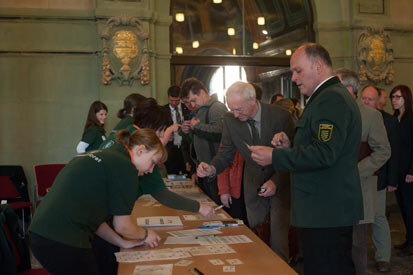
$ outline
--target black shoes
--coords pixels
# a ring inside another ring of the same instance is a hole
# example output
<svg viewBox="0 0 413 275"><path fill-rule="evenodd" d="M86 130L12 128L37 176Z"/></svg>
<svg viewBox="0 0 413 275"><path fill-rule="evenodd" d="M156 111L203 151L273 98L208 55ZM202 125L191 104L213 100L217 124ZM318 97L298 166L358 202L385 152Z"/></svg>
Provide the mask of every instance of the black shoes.
<svg viewBox="0 0 413 275"><path fill-rule="evenodd" d="M383 261L380 261L376 262L376 267L378 272L383 273L389 272L391 271L390 264L391 263Z"/></svg>

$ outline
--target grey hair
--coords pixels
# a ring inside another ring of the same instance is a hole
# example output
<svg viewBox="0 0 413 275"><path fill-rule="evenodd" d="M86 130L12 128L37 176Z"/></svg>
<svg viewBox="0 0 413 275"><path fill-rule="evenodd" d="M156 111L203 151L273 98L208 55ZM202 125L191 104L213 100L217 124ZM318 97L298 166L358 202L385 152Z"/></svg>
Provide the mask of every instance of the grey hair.
<svg viewBox="0 0 413 275"><path fill-rule="evenodd" d="M232 95L236 94L240 95L248 101L250 101L256 98L256 95L254 87L250 84L245 82L239 81L238 81L234 83L227 89L226 94L226 96L227 98Z"/></svg>
<svg viewBox="0 0 413 275"><path fill-rule="evenodd" d="M344 68L340 68L335 71L336 76L337 75L339 75L341 76L341 80L344 86L348 86L352 87L353 90L356 95L360 87L360 82L357 73L354 72L354 71Z"/></svg>

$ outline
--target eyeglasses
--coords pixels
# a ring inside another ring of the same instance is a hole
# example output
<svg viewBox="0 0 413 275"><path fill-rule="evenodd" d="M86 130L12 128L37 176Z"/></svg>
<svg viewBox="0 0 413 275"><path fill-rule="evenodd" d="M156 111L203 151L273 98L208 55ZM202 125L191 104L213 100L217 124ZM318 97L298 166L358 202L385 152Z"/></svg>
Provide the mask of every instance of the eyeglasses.
<svg viewBox="0 0 413 275"><path fill-rule="evenodd" d="M400 95L393 95L389 97L391 98L389 99L397 98L395 99L399 99L403 97Z"/></svg>

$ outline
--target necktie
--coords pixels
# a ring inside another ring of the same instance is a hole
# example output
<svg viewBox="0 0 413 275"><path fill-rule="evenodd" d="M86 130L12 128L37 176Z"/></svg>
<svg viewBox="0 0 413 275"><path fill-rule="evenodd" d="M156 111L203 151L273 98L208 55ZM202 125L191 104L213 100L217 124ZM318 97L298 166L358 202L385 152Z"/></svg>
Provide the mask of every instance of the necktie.
<svg viewBox="0 0 413 275"><path fill-rule="evenodd" d="M179 112L178 107L174 107L175 113L175 117L177 125L178 124L182 124L182 120Z"/></svg>
<svg viewBox="0 0 413 275"><path fill-rule="evenodd" d="M257 145L259 142L260 138L258 132L258 131L255 126L255 120L251 119L248 119L247 122L249 124L251 131L253 144L251 145Z"/></svg>

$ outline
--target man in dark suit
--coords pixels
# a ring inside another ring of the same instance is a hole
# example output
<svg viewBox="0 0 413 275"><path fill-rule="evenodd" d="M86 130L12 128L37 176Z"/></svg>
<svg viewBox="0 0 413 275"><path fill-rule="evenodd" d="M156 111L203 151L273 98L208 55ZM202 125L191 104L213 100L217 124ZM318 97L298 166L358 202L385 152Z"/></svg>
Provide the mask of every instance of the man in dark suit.
<svg viewBox="0 0 413 275"><path fill-rule="evenodd" d="M379 110L382 116L390 145L391 149L391 158L380 168L378 176L377 187L376 207L375 212L374 222L372 225L372 237L375 248L375 253L376 267L379 272L390 272L391 240L390 230L386 215L386 193L394 191L397 189L398 181L398 172L399 146L398 122L396 118L382 110L379 109L380 102L380 98L387 96L385 94L381 95L379 89L372 85L364 87L361 94L361 100L363 104Z"/></svg>
<svg viewBox="0 0 413 275"><path fill-rule="evenodd" d="M187 146L185 145L181 135L176 131L173 136L173 140L167 143L166 147L168 151L168 158L165 164L168 174L182 174L187 173L187 162L184 157L185 153L182 151L187 149ZM182 124L183 121L189 118L190 111L186 107L181 101L180 93L181 91L179 86L171 86L168 90L168 104L164 105L164 108L170 113L171 119L171 124L173 123Z"/></svg>
<svg viewBox="0 0 413 275"><path fill-rule="evenodd" d="M297 85L301 93L310 97L301 117L296 124L296 132L293 147L286 133L277 133L271 143L277 148L258 146L251 146L251 157L260 165L272 164L275 171L292 171L292 178L291 225L301 228L304 259L304 274L309 275L346 275L355 274L351 251L352 247L352 235L353 225L357 224L363 217L363 203L357 162L361 139L361 116L358 106L347 90L333 73L331 59L327 50L320 45L313 43L308 43L296 50L290 61L290 69L292 73L292 79Z"/></svg>
<svg viewBox="0 0 413 275"><path fill-rule="evenodd" d="M249 225L253 228L262 225L269 213L271 230L270 239L271 248L284 259L288 260L288 239L290 195L289 173L275 173L271 165L262 166L258 165L251 159L249 145L270 145L271 140L274 132L283 131L287 133L292 137L294 127L291 116L286 112L276 107L257 101L254 88L250 83L236 82L228 88L226 95L230 112L225 115L220 149L218 153L209 164L204 162L200 163L197 170L198 176L203 177L221 173L232 163L237 149L245 161L243 180L244 195ZM256 192L260 188L263 192Z"/></svg>

